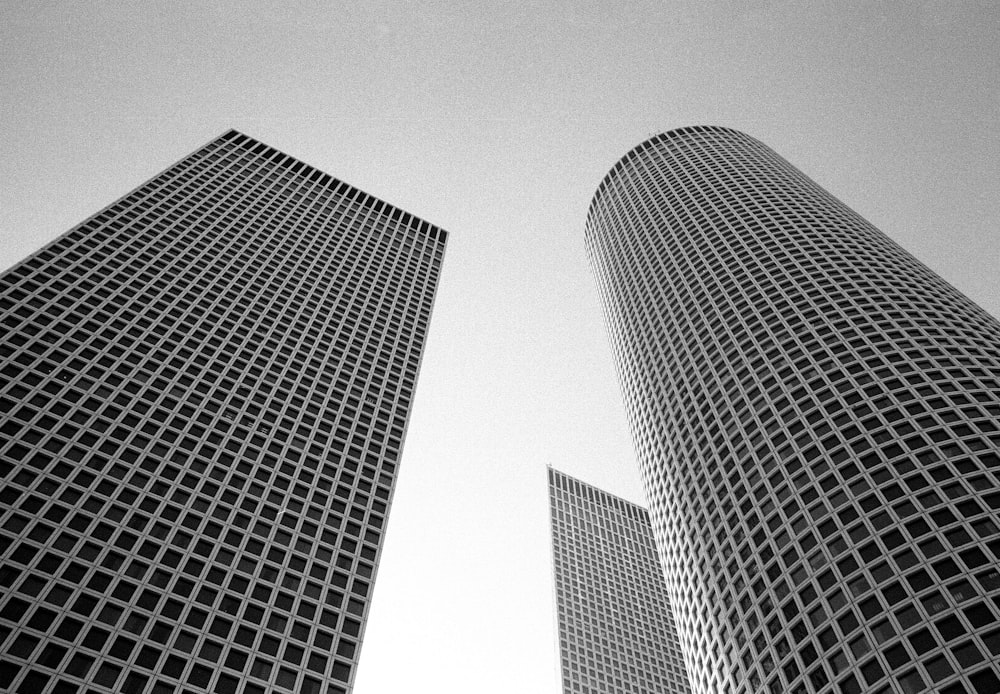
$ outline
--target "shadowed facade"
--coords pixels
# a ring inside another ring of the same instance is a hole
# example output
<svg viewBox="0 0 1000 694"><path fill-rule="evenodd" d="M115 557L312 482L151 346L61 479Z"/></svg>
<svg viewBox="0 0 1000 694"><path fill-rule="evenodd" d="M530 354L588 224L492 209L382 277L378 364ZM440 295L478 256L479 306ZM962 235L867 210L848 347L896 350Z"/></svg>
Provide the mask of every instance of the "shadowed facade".
<svg viewBox="0 0 1000 694"><path fill-rule="evenodd" d="M36 694L85 692L342 693L351 689L446 240L445 232L236 131L230 131L202 147L0 276L0 375L0 647L0 690Z"/></svg>

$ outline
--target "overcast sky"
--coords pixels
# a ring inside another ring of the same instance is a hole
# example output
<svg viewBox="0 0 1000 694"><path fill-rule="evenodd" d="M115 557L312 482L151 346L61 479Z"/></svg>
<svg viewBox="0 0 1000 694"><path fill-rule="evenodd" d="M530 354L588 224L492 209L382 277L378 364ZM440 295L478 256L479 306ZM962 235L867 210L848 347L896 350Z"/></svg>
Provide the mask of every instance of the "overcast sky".
<svg viewBox="0 0 1000 694"><path fill-rule="evenodd" d="M583 237L586 208L603 174L629 149L656 132L696 123L736 127L764 141L994 314L1000 313L1000 239L996 232L1000 209L1000 3L993 2L707 2L282 2L6 2L0 13L0 268L12 264L231 126L447 229L451 234L358 675L355 694L557 692L545 471L546 463L630 499L644 502Z"/></svg>

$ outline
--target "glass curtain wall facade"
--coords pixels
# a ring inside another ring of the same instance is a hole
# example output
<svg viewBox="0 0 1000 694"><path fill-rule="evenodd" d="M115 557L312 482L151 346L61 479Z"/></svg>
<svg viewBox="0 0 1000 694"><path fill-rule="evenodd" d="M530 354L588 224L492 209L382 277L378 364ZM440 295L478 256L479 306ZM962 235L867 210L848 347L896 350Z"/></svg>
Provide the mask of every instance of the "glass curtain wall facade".
<svg viewBox="0 0 1000 694"><path fill-rule="evenodd" d="M996 694L1000 689L1000 490L1000 323L763 144L736 130L699 126L666 132L639 145L614 166L594 196L586 226L587 249L596 276L686 663L695 692Z"/></svg>
<svg viewBox="0 0 1000 694"><path fill-rule="evenodd" d="M548 472L555 594L562 688L563 694L686 694L690 691L671 612L667 589L653 539L648 512L643 508L550 468Z"/></svg>
<svg viewBox="0 0 1000 694"><path fill-rule="evenodd" d="M191 154L0 276L0 414L0 690L38 694L108 692L195 693L346 692L351 689L446 240L445 232L238 132L230 131Z"/></svg>

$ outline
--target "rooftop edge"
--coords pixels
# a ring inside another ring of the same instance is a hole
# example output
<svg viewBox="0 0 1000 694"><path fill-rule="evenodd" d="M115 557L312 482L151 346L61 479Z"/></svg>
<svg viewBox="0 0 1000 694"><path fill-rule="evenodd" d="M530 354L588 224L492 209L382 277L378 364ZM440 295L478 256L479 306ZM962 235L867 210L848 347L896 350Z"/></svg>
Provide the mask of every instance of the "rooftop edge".
<svg viewBox="0 0 1000 694"><path fill-rule="evenodd" d="M324 185L341 184L370 198L372 205L379 203L392 210L389 216L395 220L401 220L403 224L419 227L423 225L427 225L429 235L446 243L449 233L441 227L349 183L238 130L231 127L210 142L224 141L231 142L260 154L279 157L275 162L295 173L302 173L310 179L318 181Z"/></svg>
<svg viewBox="0 0 1000 694"><path fill-rule="evenodd" d="M635 146L619 158L600 182L592 198L588 208L587 219L591 217L595 205L604 193L610 181L619 173L626 163L653 145L662 141L696 133L727 133L749 138L747 134L735 129L722 126L706 125L694 125L681 127L668 130L648 138Z"/></svg>

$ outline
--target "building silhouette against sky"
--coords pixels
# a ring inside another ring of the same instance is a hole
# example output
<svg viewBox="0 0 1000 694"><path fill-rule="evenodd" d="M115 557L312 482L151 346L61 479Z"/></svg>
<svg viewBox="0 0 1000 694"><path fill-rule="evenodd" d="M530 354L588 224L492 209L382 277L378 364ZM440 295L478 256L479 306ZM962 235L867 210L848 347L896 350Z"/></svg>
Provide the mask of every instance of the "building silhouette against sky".
<svg viewBox="0 0 1000 694"><path fill-rule="evenodd" d="M3 351L0 357L0 476L0 690L32 693L107 692L302 692L334 694L351 690L447 233L238 132L228 131L1 275Z"/></svg>
<svg viewBox="0 0 1000 694"><path fill-rule="evenodd" d="M690 692L670 608L666 585L654 543L648 514L646 509L550 468L548 474L555 597L563 694L686 694Z"/></svg>
<svg viewBox="0 0 1000 694"><path fill-rule="evenodd" d="M739 132L719 127L689 127L654 136L621 158L600 185L589 210L585 238L599 289L692 688L696 693L790 692L994 694L1000 691L1000 489L1000 323L759 141Z"/></svg>

